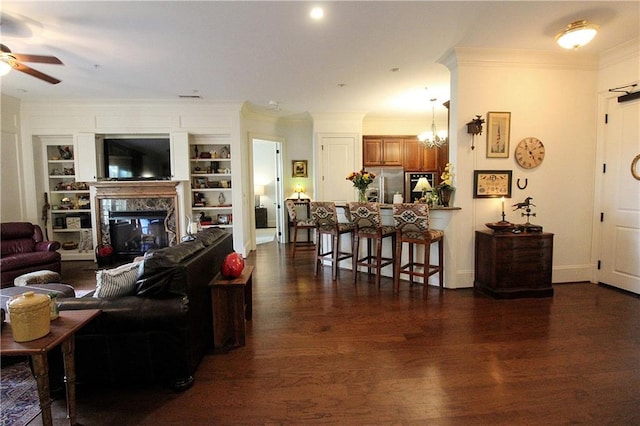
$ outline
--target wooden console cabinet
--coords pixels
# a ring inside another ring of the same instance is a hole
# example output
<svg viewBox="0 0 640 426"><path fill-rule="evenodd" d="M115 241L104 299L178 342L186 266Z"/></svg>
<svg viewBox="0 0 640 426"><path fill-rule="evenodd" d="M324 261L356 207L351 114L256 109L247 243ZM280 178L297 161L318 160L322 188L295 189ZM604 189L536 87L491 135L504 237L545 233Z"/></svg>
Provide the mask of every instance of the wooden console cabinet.
<svg viewBox="0 0 640 426"><path fill-rule="evenodd" d="M497 298L537 297L548 297L553 295L552 280L553 234L549 233L524 233L516 234L509 232L498 233L488 230L476 231L475 252L475 271L474 288L478 291L485 293Z"/></svg>

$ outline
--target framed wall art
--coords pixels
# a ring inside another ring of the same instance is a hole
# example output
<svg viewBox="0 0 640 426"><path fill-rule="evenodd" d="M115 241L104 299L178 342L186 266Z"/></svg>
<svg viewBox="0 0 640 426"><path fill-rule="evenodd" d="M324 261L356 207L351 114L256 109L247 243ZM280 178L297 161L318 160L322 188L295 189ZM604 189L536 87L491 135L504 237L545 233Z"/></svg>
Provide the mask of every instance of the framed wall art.
<svg viewBox="0 0 640 426"><path fill-rule="evenodd" d="M292 163L292 177L297 178L307 178L308 176L307 165L307 160L293 160Z"/></svg>
<svg viewBox="0 0 640 426"><path fill-rule="evenodd" d="M486 158L509 158L510 124L510 112L487 112L487 135Z"/></svg>
<svg viewBox="0 0 640 426"><path fill-rule="evenodd" d="M512 176L512 170L476 170L474 173L474 198L496 198L500 197L511 198Z"/></svg>

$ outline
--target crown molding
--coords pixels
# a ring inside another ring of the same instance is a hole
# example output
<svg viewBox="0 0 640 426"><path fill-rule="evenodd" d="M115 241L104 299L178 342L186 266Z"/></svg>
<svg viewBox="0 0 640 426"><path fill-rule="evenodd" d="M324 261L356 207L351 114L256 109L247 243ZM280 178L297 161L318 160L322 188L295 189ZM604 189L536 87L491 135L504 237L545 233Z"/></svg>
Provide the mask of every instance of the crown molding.
<svg viewBox="0 0 640 426"><path fill-rule="evenodd" d="M582 54L576 54L576 52L554 52L520 49L469 48L457 47L446 52L437 62L447 67L450 71L456 68L467 66L471 67L514 68L520 67L587 70L598 70L598 57L594 55Z"/></svg>

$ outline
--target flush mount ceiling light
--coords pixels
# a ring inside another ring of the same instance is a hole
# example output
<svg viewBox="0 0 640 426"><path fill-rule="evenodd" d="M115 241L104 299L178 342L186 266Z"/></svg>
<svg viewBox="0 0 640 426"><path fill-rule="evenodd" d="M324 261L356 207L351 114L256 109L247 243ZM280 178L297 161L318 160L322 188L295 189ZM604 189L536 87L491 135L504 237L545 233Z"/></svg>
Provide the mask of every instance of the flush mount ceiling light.
<svg viewBox="0 0 640 426"><path fill-rule="evenodd" d="M598 25L590 24L585 20L580 20L570 23L566 29L557 34L555 38L557 43L562 47L566 49L576 49L585 45L593 39L597 33L599 28Z"/></svg>

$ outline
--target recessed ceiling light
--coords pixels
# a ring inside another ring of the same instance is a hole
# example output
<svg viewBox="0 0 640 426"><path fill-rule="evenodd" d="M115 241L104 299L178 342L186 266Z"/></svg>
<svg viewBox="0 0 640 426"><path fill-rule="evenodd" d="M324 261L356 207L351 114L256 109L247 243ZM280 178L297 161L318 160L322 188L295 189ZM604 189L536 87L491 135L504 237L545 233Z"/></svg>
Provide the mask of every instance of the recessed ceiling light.
<svg viewBox="0 0 640 426"><path fill-rule="evenodd" d="M324 10L321 7L317 6L315 7L313 7L310 13L310 17L315 20L319 20L323 18L324 14Z"/></svg>

